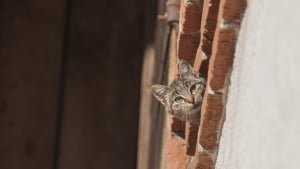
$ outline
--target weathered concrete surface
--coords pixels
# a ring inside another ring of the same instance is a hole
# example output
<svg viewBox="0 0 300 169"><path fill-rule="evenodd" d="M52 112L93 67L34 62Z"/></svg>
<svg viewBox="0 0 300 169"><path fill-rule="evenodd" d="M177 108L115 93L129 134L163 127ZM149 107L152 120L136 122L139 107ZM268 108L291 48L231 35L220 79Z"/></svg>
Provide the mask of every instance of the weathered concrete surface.
<svg viewBox="0 0 300 169"><path fill-rule="evenodd" d="M278 0L271 1L265 0L250 0L248 5L238 41L231 82L225 120L216 167L216 168L221 169L292 169L299 168L300 164L299 156L300 148L300 61L300 22L296 20L300 17L300 1L292 0L285 2Z"/></svg>

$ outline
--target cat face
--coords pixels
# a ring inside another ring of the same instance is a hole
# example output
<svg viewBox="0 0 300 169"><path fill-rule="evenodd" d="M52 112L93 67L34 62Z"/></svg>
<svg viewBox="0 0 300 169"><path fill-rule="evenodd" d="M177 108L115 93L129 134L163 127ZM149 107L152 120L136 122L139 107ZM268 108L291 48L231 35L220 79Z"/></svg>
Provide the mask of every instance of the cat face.
<svg viewBox="0 0 300 169"><path fill-rule="evenodd" d="M158 85L152 85L151 90L156 99L160 101L164 105L167 112L179 119L185 121L190 121L193 123L199 123L200 119L200 110L202 102L203 93L205 89L206 82L204 78L200 77L199 73L194 73L191 65L187 61L181 60L179 64L179 71L180 77L175 79L170 86Z"/></svg>

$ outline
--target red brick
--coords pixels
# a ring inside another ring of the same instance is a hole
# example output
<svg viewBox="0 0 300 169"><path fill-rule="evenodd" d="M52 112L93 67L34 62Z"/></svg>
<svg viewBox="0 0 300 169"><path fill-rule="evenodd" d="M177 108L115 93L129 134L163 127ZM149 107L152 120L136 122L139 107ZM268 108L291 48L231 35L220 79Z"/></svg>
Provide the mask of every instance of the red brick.
<svg viewBox="0 0 300 169"><path fill-rule="evenodd" d="M220 13L221 13L224 20L229 20L240 21L242 17L247 4L247 1L245 0L221 0L220 6L222 6Z"/></svg>
<svg viewBox="0 0 300 169"><path fill-rule="evenodd" d="M204 56L203 55L203 54L207 55L205 57L210 57L213 39L216 26L219 7L219 1L221 0L204 0L203 7L203 11L201 23L201 33L200 46L198 47L196 56L195 61L194 69L195 71L199 71L202 75L206 76L207 74L208 64L208 60L203 60Z"/></svg>
<svg viewBox="0 0 300 169"><path fill-rule="evenodd" d="M201 33L202 37L201 38L201 42L203 42L201 46L202 51L208 55L212 54L211 53L211 49L212 43L217 22L216 22L218 14L219 6L219 1L221 0L205 0L204 2L204 6L202 20L201 29Z"/></svg>
<svg viewBox="0 0 300 169"><path fill-rule="evenodd" d="M184 132L185 130L185 122L182 121L174 117L171 117L171 131L176 132Z"/></svg>
<svg viewBox="0 0 300 169"><path fill-rule="evenodd" d="M178 38L178 56L180 59L184 59L190 61L194 60L194 58L196 54L200 39L200 33L198 34L186 34L182 32L180 32Z"/></svg>
<svg viewBox="0 0 300 169"><path fill-rule="evenodd" d="M180 19L181 29L182 32L187 33L199 32L200 30L201 19L202 11L202 4L197 4L193 2L189 1L182 0L181 3Z"/></svg>
<svg viewBox="0 0 300 169"><path fill-rule="evenodd" d="M199 125L196 125L189 122L187 122L186 125L185 135L186 139L186 154L192 156L196 155L195 154L197 142L197 138L198 134Z"/></svg>
<svg viewBox="0 0 300 169"><path fill-rule="evenodd" d="M169 138L171 139L168 139L167 150L167 157L166 162L167 160L166 167L168 169L187 169L188 164L188 160L189 158L185 153L185 148L184 143L182 143L177 140L173 138Z"/></svg>
<svg viewBox="0 0 300 169"><path fill-rule="evenodd" d="M196 56L194 62L193 68L195 72L201 72L199 71L203 61L202 56L201 50L200 52L198 47L196 54Z"/></svg>
<svg viewBox="0 0 300 169"><path fill-rule="evenodd" d="M196 159L194 163L193 169L214 169L214 161L211 155L210 155L206 153L200 153L202 154L197 154Z"/></svg>
<svg viewBox="0 0 300 169"><path fill-rule="evenodd" d="M224 107L223 100L223 95L212 94L208 94L206 93L204 98L204 102L203 102L201 118L199 136L199 142L202 147L207 150L214 150L218 145L218 134L217 132L219 129L220 124L222 121Z"/></svg>
<svg viewBox="0 0 300 169"><path fill-rule="evenodd" d="M216 90L223 89L226 81L227 76L232 66L236 41L236 29L231 27L225 29L223 28L218 27L215 36L213 48L213 53L210 59L209 72L210 80L209 78L209 83L212 90Z"/></svg>

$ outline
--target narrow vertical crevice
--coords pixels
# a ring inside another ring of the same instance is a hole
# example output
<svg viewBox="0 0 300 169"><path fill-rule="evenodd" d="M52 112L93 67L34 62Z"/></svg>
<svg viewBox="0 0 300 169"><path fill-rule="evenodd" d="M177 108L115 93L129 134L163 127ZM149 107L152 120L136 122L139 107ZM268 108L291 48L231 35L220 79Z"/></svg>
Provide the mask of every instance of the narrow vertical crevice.
<svg viewBox="0 0 300 169"><path fill-rule="evenodd" d="M62 44L61 48L62 52L61 55L61 59L59 75L58 95L57 104L57 112L56 119L55 132L54 149L53 164L52 168L54 169L58 169L59 168L60 158L60 154L62 129L63 116L64 106L65 91L66 77L67 66L68 56L68 50L70 34L71 17L72 13L71 11L72 7L72 0L66 0L65 3L65 17L63 25Z"/></svg>

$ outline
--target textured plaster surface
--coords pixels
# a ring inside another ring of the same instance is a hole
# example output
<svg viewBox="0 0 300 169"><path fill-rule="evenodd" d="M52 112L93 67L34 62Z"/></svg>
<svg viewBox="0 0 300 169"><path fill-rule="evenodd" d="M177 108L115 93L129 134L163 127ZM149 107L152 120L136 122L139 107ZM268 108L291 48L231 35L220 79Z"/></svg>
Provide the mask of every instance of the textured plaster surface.
<svg viewBox="0 0 300 169"><path fill-rule="evenodd" d="M250 0L248 5L242 25L237 46L230 86L225 120L216 167L218 169L293 169L300 168L300 161L299 157L300 147L300 24L299 20L300 16L300 1L296 0L292 0L285 2L278 0Z"/></svg>

